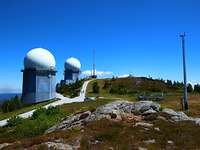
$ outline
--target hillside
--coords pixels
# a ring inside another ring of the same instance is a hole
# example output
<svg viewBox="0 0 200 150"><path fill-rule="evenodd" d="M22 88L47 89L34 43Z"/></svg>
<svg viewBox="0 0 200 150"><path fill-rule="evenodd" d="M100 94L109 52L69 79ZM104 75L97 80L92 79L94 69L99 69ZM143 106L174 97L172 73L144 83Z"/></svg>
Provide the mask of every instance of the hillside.
<svg viewBox="0 0 200 150"><path fill-rule="evenodd" d="M141 77L129 77L125 78L121 78L101 79L97 79L89 83L87 90L87 96L90 97L99 97L115 99L125 99L131 101L138 101L138 96L140 95L155 96L159 96L163 94L163 100L159 101L156 102L160 103L163 107L166 107L171 108L178 111L182 110L182 106L181 104L183 93L183 84L179 82L173 82L169 80L166 81L162 80L149 78ZM200 105L199 100L200 102L200 97L199 93L191 92L189 92L188 95L190 109L186 112L186 114L194 116L200 116ZM99 93L94 93L93 90L93 83L97 81L99 88Z"/></svg>
<svg viewBox="0 0 200 150"><path fill-rule="evenodd" d="M31 149L38 150L42 149L46 150L50 149L55 150L59 149L74 150L102 150L107 149L112 150L116 149L123 150L138 150L171 149L198 149L200 146L200 125L200 118L190 118L182 112L176 112L170 109L162 109L159 104L151 102L136 102L136 103L125 101L124 100L112 102L102 106L104 100L97 100L96 102L82 103L67 105L65 105L65 108L72 108L77 110L86 106L99 106L91 108L88 107L81 111L77 111L69 116L69 114L59 122L52 126L47 128L39 135L33 134L29 137L23 138L16 135L16 139L6 140L9 136L4 134L4 136L0 138L0 148L4 146L4 149ZM13 132L14 128L10 128L8 132ZM51 113L51 117L56 116L52 111ZM24 132L20 133L15 132L22 136ZM57 110L56 114L58 114L60 110ZM37 117L41 118L40 113ZM21 125L17 125L17 128ZM5 143L5 141L10 143Z"/></svg>
<svg viewBox="0 0 200 150"><path fill-rule="evenodd" d="M175 85L168 81L167 83L161 80L155 80L146 78L130 77L128 78L100 79L96 79L90 82L87 89L87 96L98 96L96 100L65 104L55 107L47 109L42 109L40 108L34 112L33 116L27 119L22 119L13 117L5 127L0 127L0 148L7 149L56 149L79 150L97 150L108 149L113 150L117 149L122 150L132 150L177 149L196 149L200 147L199 135L200 127L200 94L189 93L189 111L181 112L180 100L182 95L181 90L181 84L175 84ZM164 93L165 98L161 101L152 102L148 101L144 102L138 101L137 96L142 93L148 95L157 95ZM99 89L99 93L93 93L93 84L97 82Z"/></svg>
<svg viewBox="0 0 200 150"><path fill-rule="evenodd" d="M99 95L103 96L116 95L123 95L136 96L142 94L154 94L152 93L162 94L162 93L170 95L170 94L174 95L175 94L180 94L181 90L182 92L183 85L182 83L176 82L172 83L172 81L168 80L166 82L163 80L149 78L143 77L129 77L125 78L121 78L103 79L98 79L90 83L87 93L88 93L88 96L95 96ZM100 88L100 90L98 94L93 93L92 90L92 85L95 81L99 83L98 84Z"/></svg>

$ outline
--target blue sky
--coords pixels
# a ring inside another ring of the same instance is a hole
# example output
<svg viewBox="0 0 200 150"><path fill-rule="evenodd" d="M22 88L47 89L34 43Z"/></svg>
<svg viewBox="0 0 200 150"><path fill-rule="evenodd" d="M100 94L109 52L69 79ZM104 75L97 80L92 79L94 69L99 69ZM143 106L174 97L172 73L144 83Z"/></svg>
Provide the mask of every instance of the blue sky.
<svg viewBox="0 0 200 150"><path fill-rule="evenodd" d="M199 57L200 41L200 1L196 0L0 0L0 58L0 92L5 92L20 91L22 83L22 74L20 71L23 67L23 58L30 49L37 47L42 47L51 51L54 55L56 59L58 72L57 76L57 80L61 79L63 75L63 65L66 59L71 56L76 57L82 62L82 71L91 69L92 55L92 48L96 49L96 55L97 70L111 72L116 75L132 74L138 76L151 76L155 78L160 78L176 80L182 80L182 59L180 45L179 32L186 31L187 69L188 81L195 83L200 81Z"/></svg>

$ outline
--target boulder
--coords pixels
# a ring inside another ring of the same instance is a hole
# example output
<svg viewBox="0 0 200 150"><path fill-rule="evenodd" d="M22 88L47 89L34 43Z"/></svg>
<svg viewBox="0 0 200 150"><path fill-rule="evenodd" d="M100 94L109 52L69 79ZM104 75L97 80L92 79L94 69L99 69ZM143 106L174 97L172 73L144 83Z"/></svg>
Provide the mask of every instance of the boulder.
<svg viewBox="0 0 200 150"><path fill-rule="evenodd" d="M162 112L167 114L171 116L177 116L177 114L173 109L165 108L162 110Z"/></svg>
<svg viewBox="0 0 200 150"><path fill-rule="evenodd" d="M151 109L148 110L142 113L142 115L147 115L155 113L157 113L157 111L156 111L151 108Z"/></svg>
<svg viewBox="0 0 200 150"><path fill-rule="evenodd" d="M137 126L148 127L153 127L153 124L142 122L138 122L133 126Z"/></svg>
<svg viewBox="0 0 200 150"><path fill-rule="evenodd" d="M175 111L171 109L166 108L161 111L171 116L171 119L174 121L183 121L190 120L192 119L185 114L186 113L179 111L181 112L175 112Z"/></svg>
<svg viewBox="0 0 200 150"><path fill-rule="evenodd" d="M152 144L156 143L155 139L151 139L153 140L147 140L143 142L146 144Z"/></svg>
<svg viewBox="0 0 200 150"><path fill-rule="evenodd" d="M150 101L139 101L141 102L136 102L135 104L135 108L133 109L140 111L140 112L144 112L151 109L157 112L159 112L160 108L160 105L154 102Z"/></svg>
<svg viewBox="0 0 200 150"><path fill-rule="evenodd" d="M48 149L57 149L60 150L58 149L63 150L74 150L73 146L72 146L68 144L61 143L49 142L45 142L47 143L42 143L48 146Z"/></svg>

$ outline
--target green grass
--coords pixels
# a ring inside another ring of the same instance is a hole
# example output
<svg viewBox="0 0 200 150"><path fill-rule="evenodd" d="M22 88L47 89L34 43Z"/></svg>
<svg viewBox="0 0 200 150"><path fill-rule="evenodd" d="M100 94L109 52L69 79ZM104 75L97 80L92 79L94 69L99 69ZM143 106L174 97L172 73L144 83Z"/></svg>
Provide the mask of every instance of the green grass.
<svg viewBox="0 0 200 150"><path fill-rule="evenodd" d="M34 109L36 109L46 105L55 101L56 100L51 100L43 102L36 104L32 104L30 105L17 110L15 110L11 112L5 113L0 109L0 120L6 119L11 117L14 116L18 115L25 112L30 111Z"/></svg>
<svg viewBox="0 0 200 150"><path fill-rule="evenodd" d="M110 94L107 89L103 89L104 84L105 80L109 80L107 79L98 79L91 81L88 85L86 93L87 98L88 97L102 97L108 99L117 99L115 98L123 99L131 101L136 101L136 95L134 94L124 95L114 94ZM100 92L98 93L93 93L92 90L92 86L95 81L97 81L100 88Z"/></svg>
<svg viewBox="0 0 200 150"><path fill-rule="evenodd" d="M100 106L108 103L114 101L110 99L102 99L100 100L92 101L76 103L65 104L60 106L58 106L59 110L59 112L55 114L51 115L42 114L37 118L35 119L31 118L25 119L19 124L14 127L10 127L4 126L6 127L0 127L0 143L19 140L24 138L28 138L40 135L42 135L47 129L61 121L64 117L65 118L71 114L74 113L81 111L88 110L93 110Z"/></svg>
<svg viewBox="0 0 200 150"><path fill-rule="evenodd" d="M73 143L75 141L81 137L80 144L81 142L80 149L85 150L91 149L100 150L109 149L111 147L115 149L123 150L138 149L138 147L142 147L150 150L159 149L198 149L200 146L200 127L192 123L186 122L178 122L174 123L160 120L154 120L149 122L155 125L147 130L143 127L140 126L134 127L134 122L130 121L126 122L126 121L121 122L111 121L104 119L96 121L90 123L85 126L84 131L77 130L59 131L54 132L46 135L37 136L32 138L22 140L17 142L13 145L9 147L10 149L21 148L29 148L34 145L36 146L47 141L53 141L57 139L61 139L65 142L69 144ZM153 140L151 139L155 139L156 143L152 144L145 144L144 141L149 140ZM99 143L97 144L91 144L98 139ZM154 127L157 127L161 130L159 131L154 130ZM168 144L168 140L173 141L173 144Z"/></svg>

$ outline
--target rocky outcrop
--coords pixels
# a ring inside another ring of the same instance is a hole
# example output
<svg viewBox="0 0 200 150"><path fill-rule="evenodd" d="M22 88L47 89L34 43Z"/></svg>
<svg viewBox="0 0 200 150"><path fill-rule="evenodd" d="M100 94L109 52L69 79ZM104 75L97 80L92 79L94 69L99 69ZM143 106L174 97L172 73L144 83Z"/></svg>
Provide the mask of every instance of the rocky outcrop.
<svg viewBox="0 0 200 150"><path fill-rule="evenodd" d="M75 127L82 128L84 124L85 124L92 121L99 120L104 118L111 119L117 121L119 121L125 119L130 119L141 120L142 116L142 114L147 115L153 113L159 112L160 106L160 105L151 101L143 101L132 103L134 102L122 101L116 101L100 107L98 107L94 112L90 111L87 111L74 114L70 116L64 120L59 124L47 130L46 133L48 133L52 132L56 130L63 130L70 129Z"/></svg>
<svg viewBox="0 0 200 150"><path fill-rule="evenodd" d="M4 149L3 148L8 146L13 144L11 143L3 143L1 144L0 145L0 149Z"/></svg>
<svg viewBox="0 0 200 150"><path fill-rule="evenodd" d="M146 101L132 102L122 100L120 101L116 101L97 108L95 111L86 111L77 113L72 115L65 119L59 124L54 126L46 131L47 134L56 130L65 130L73 128L83 128L86 123L105 118L111 120L117 121L126 120L131 120L140 121L148 119L149 115L152 119L152 115L154 115L154 119L159 119L167 121L167 120L174 121L184 121L186 120L195 122L195 123L200 125L200 119L196 118L196 119L189 117L183 112L177 112L171 109L166 108L161 111L160 110L160 105L154 102L150 101ZM169 117L164 117L166 116L161 114L165 114ZM141 124L140 122L138 125ZM146 123L141 123L144 124Z"/></svg>

